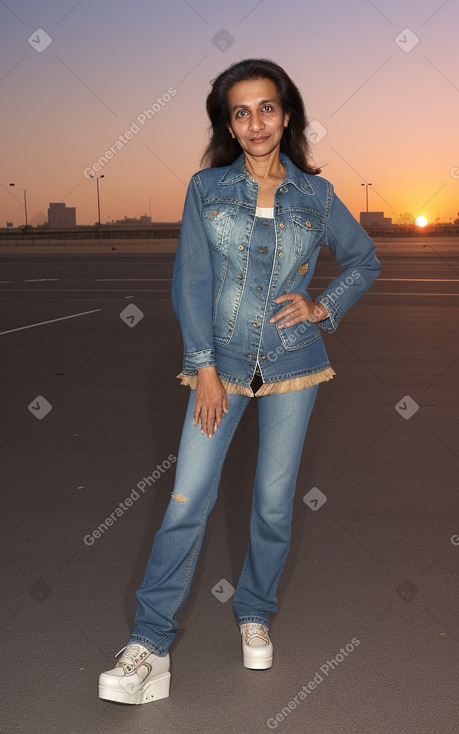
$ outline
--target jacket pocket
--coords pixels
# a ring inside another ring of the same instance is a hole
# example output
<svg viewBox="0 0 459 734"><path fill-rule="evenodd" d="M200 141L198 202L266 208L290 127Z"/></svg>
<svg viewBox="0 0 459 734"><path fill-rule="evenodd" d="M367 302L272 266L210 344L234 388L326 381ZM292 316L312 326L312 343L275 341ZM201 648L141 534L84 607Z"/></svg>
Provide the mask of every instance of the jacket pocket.
<svg viewBox="0 0 459 734"><path fill-rule="evenodd" d="M298 257L308 257L322 237L325 227L323 220L318 214L306 211L294 211L293 209L290 213L294 238L294 254Z"/></svg>
<svg viewBox="0 0 459 734"><path fill-rule="evenodd" d="M314 323L307 321L304 321L289 327L280 328L276 323L276 328L284 349L287 351L293 351L304 347L321 338L319 327Z"/></svg>
<svg viewBox="0 0 459 734"><path fill-rule="evenodd" d="M235 220L235 216L238 209L238 205L234 205L215 203L217 204L207 204L203 206L201 216L210 246L219 251L226 252L227 250Z"/></svg>

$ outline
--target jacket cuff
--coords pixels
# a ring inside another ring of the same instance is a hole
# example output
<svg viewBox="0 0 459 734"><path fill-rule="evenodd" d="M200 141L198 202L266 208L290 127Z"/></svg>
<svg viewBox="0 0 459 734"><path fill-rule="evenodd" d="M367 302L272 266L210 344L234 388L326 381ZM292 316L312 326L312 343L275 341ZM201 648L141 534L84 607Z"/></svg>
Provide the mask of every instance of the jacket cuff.
<svg viewBox="0 0 459 734"><path fill-rule="evenodd" d="M317 322L318 326L328 333L334 333L343 314L341 309L338 304L334 300L327 296L318 296L315 300L323 305L327 310L329 314L329 317Z"/></svg>
<svg viewBox="0 0 459 734"><path fill-rule="evenodd" d="M183 359L183 371L188 374L195 374L199 368L210 366L216 366L215 350L212 348L210 349L206 349L195 352L185 352Z"/></svg>

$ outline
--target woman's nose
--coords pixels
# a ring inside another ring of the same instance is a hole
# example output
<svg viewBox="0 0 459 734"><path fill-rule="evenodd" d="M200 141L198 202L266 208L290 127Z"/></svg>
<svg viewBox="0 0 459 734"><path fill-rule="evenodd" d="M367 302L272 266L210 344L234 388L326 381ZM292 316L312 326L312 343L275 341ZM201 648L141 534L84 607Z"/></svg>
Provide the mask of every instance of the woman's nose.
<svg viewBox="0 0 459 734"><path fill-rule="evenodd" d="M260 116L256 113L254 113L251 117L250 126L253 131L258 131L262 128L263 124Z"/></svg>

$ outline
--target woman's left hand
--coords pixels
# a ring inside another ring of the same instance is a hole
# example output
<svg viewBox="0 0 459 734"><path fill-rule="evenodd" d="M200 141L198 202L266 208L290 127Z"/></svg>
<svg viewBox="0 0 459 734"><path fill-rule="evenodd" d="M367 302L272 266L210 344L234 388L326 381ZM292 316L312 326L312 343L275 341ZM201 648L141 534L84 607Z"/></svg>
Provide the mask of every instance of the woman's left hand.
<svg viewBox="0 0 459 734"><path fill-rule="evenodd" d="M328 311L323 304L308 300L299 293L292 292L283 294L274 300L278 304L288 302L288 304L278 312L275 316L270 319L270 323L274 323L282 321L278 324L279 328L288 327L304 321L317 322L325 319L329 317Z"/></svg>

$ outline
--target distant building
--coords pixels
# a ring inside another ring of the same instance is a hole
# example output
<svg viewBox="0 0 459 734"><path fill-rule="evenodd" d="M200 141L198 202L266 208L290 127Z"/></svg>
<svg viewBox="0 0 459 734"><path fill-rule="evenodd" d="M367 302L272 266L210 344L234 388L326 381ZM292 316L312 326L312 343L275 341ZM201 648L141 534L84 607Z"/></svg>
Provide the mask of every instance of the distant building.
<svg viewBox="0 0 459 734"><path fill-rule="evenodd" d="M52 227L71 227L76 226L76 209L72 207L67 208L65 203L50 203L48 211L48 225Z"/></svg>
<svg viewBox="0 0 459 734"><path fill-rule="evenodd" d="M135 226L139 225L144 226L151 226L152 222L150 217L146 215L143 215L138 218L134 218L125 216L123 220L112 220L111 224L116 225L131 226Z"/></svg>
<svg viewBox="0 0 459 734"><path fill-rule="evenodd" d="M392 226L392 219L384 217L384 212L360 212L360 222L361 226L366 227Z"/></svg>

